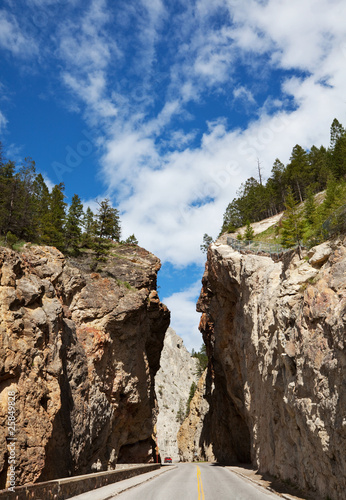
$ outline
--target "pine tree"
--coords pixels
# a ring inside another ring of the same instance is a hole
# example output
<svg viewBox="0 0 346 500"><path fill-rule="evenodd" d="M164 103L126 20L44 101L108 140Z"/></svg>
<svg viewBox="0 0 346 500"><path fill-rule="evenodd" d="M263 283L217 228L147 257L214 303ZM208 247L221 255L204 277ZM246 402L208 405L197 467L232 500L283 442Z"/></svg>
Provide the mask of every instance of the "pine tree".
<svg viewBox="0 0 346 500"><path fill-rule="evenodd" d="M125 241L126 244L134 245L138 245L138 241L134 234L133 234L129 236Z"/></svg>
<svg viewBox="0 0 346 500"><path fill-rule="evenodd" d="M20 169L18 174L19 178L19 183L16 202L14 210L14 218L16 222L15 228L17 237L29 241L37 239L37 234L34 227L34 219L35 215L34 208L34 184L36 175L35 166L35 162L30 158L25 158L24 163Z"/></svg>
<svg viewBox="0 0 346 500"><path fill-rule="evenodd" d="M99 203L99 207L97 217L97 223L96 232L99 238L109 238L115 241L119 242L121 233L119 213L117 209L111 207L109 199L105 199Z"/></svg>
<svg viewBox="0 0 346 500"><path fill-rule="evenodd" d="M82 235L82 246L84 246L88 248L92 248L93 246L93 242L96 236L96 221L95 216L90 207L88 207L84 215L83 224L84 228L84 232Z"/></svg>
<svg viewBox="0 0 346 500"><path fill-rule="evenodd" d="M286 199L286 209L284 219L282 222L281 241L282 245L287 248L297 245L299 256L300 252L301 243L303 236L303 221L300 215L298 208L298 204L294 197L291 187L290 189L289 187Z"/></svg>
<svg viewBox="0 0 346 500"><path fill-rule="evenodd" d="M307 221L309 225L313 225L315 220L316 211L316 207L315 200L312 189L308 188L307 192L307 196L305 202L304 210L306 221Z"/></svg>
<svg viewBox="0 0 346 500"><path fill-rule="evenodd" d="M210 245L213 241L212 237L205 233L203 237L203 243L204 244L200 245L200 248L203 253L207 253L208 249Z"/></svg>
<svg viewBox="0 0 346 500"><path fill-rule="evenodd" d="M83 206L79 197L77 194L74 194L68 211L65 228L65 247L71 246L74 252L78 252L78 245L80 244L81 234L82 232L81 228L83 221Z"/></svg>
<svg viewBox="0 0 346 500"><path fill-rule="evenodd" d="M336 198L337 196L338 186L338 182L335 177L331 174L328 179L327 184L325 198L322 206L323 216L327 216L330 210L333 206Z"/></svg>
<svg viewBox="0 0 346 500"><path fill-rule="evenodd" d="M288 177L291 183L291 185L296 191L299 197L300 202L304 201L303 200L303 192L305 185L309 183L310 168L309 165L308 156L305 150L298 144L293 148L289 163L286 169Z"/></svg>
<svg viewBox="0 0 346 500"><path fill-rule="evenodd" d="M273 185L273 189L275 193L275 198L278 205L278 211L284 206L285 200L287 179L286 169L283 163L277 158L274 163L271 172L272 176L268 181L272 178Z"/></svg>
<svg viewBox="0 0 346 500"><path fill-rule="evenodd" d="M319 149L315 146L312 146L310 150L308 155L308 159L312 175L313 186L309 186L316 192L320 191L324 189L326 185L329 171L328 166L328 154L326 149L322 145Z"/></svg>
<svg viewBox="0 0 346 500"><path fill-rule="evenodd" d="M12 229L11 225L12 221L12 216L18 178L15 174L15 165L11 160L4 165L0 165L0 234L6 235L8 231Z"/></svg>
<svg viewBox="0 0 346 500"><path fill-rule="evenodd" d="M106 256L111 245L111 239L119 242L121 233L119 213L117 209L111 207L109 199L105 199L99 203L98 213L96 217L95 232L96 236L93 240L93 247L96 252L96 260L102 261L106 260Z"/></svg>
<svg viewBox="0 0 346 500"><path fill-rule="evenodd" d="M252 240L254 236L254 231L250 224L250 221L247 221L246 229L244 235L244 239L247 240Z"/></svg>
<svg viewBox="0 0 346 500"><path fill-rule="evenodd" d="M33 183L33 196L32 194L33 202L33 232L35 235L34 240L40 243L43 242L47 242L49 236L45 234L49 225L49 209L50 195L49 190L41 174L38 174L35 179Z"/></svg>
<svg viewBox="0 0 346 500"><path fill-rule="evenodd" d="M63 250L65 246L64 235L64 228L66 216L65 210L66 204L64 201L65 196L63 193L65 184L61 183L54 186L49 197L49 207L48 216L45 221L44 234L44 240L46 244L54 246L60 250Z"/></svg>
<svg viewBox="0 0 346 500"><path fill-rule="evenodd" d="M330 128L330 149L334 149L337 142L341 137L345 135L345 130L344 128L339 121L335 118L334 119Z"/></svg>

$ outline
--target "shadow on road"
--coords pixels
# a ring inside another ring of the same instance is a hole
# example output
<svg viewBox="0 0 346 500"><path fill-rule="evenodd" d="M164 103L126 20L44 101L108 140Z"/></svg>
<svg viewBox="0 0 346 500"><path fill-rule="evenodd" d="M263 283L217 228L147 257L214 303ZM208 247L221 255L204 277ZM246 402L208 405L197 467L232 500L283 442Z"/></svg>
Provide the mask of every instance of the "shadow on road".
<svg viewBox="0 0 346 500"><path fill-rule="evenodd" d="M324 500L314 492L310 491L302 491L290 481L281 480L267 473L261 473L251 465L247 464L223 464L215 463L213 466L226 467L236 473L256 482L263 487L268 488L279 494L287 494L296 499L303 500Z"/></svg>

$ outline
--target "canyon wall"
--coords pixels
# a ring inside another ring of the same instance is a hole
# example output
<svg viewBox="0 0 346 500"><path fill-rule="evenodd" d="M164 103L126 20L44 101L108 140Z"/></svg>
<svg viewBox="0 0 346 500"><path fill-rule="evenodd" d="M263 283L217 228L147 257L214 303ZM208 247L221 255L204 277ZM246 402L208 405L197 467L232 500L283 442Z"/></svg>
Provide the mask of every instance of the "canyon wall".
<svg viewBox="0 0 346 500"><path fill-rule="evenodd" d="M171 457L174 462L179 461L179 454L177 442L177 435L180 425L180 417L179 412L185 414L186 408L191 386L193 382L197 382L196 371L197 373L197 359L192 357L184 345L182 340L171 327L167 329L160 361L160 369L157 373L155 379L155 386L159 409L157 424L157 432L159 451L163 461L165 456Z"/></svg>
<svg viewBox="0 0 346 500"><path fill-rule="evenodd" d="M106 262L95 263L91 254L87 253L80 257L67 259L55 248L27 245L21 254L0 247L0 489L8 486L9 449L6 443L9 431L7 427L8 393L15 392L15 431L16 485L113 468L120 462L152 462L155 443L154 429L158 410L154 387L154 378L158 368L165 332L169 325L170 313L160 301L156 291L156 276L160 266L160 260L139 246L119 245L113 248Z"/></svg>
<svg viewBox="0 0 346 500"><path fill-rule="evenodd" d="M196 391L190 403L189 411L186 417L180 427L177 436L177 442L179 450L179 457L181 462L202 461L216 461L213 451L212 443L208 439L206 435L209 435L210 421L205 420L209 413L210 408L206 397L207 391L207 379L208 371L206 369L198 382Z"/></svg>
<svg viewBox="0 0 346 500"><path fill-rule="evenodd" d="M198 303L198 310L203 313L200 326L207 349L209 360L209 380L207 396L210 407L201 433L200 444L211 444L216 460L224 462L251 462L263 472L267 472L334 500L343 499L346 486L346 376L345 337L346 309L346 240L326 243L304 253L301 260L294 251L286 254L280 262L274 262L270 257L239 253L227 245L225 235L209 247L202 291Z"/></svg>

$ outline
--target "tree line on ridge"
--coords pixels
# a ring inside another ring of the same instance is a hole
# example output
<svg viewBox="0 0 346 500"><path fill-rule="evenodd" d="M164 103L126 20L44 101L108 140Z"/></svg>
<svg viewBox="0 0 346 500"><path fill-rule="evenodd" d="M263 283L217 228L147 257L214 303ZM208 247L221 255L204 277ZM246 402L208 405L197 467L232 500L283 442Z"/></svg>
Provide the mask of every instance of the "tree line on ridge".
<svg viewBox="0 0 346 500"><path fill-rule="evenodd" d="M110 241L120 242L121 230L119 211L111 206L110 200L106 199L99 202L97 213L93 213L89 206L85 212L80 198L76 193L72 198L70 206L66 205L64 192L65 188L63 183L56 184L50 191L47 186L42 175L36 172L35 162L30 158L26 158L21 166L17 167L13 161L4 158L2 145L0 141L0 240L11 247L19 240L40 244L54 246L62 251L77 254L81 248L92 248L100 260L106 253ZM132 244L138 243L133 234L125 241Z"/></svg>

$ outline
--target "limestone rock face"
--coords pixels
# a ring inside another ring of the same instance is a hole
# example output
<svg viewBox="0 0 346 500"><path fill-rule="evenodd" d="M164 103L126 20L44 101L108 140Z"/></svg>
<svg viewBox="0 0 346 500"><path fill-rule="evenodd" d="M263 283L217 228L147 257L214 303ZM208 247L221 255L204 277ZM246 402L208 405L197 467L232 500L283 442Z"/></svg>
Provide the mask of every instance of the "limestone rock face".
<svg viewBox="0 0 346 500"><path fill-rule="evenodd" d="M140 247L122 245L94 272L90 272L91 258L67 259L53 247L28 247L20 254L0 247L0 489L6 487L8 473L7 427L8 391L16 391L16 485L113 468L120 462L147 462L153 460L154 432L157 410L157 405L154 388L154 377L158 368L165 332L169 324L170 314L166 307L160 303L156 290L156 276L161 261Z"/></svg>
<svg viewBox="0 0 346 500"><path fill-rule="evenodd" d="M157 433L159 450L162 461L166 456L171 457L173 461L179 461L179 454L177 440L177 434L180 426L180 422L177 418L180 406L185 413L191 386L193 382L197 382L196 376L197 366L197 359L192 357L184 345L182 340L171 327L167 329L160 361L160 369L157 373L155 379L155 387L159 408L159 412L157 420Z"/></svg>
<svg viewBox="0 0 346 500"><path fill-rule="evenodd" d="M218 461L250 461L261 470L291 481L303 488L313 489L323 496L338 500L344 498L346 471L346 380L345 333L346 311L346 240L330 243L314 250L301 261L293 252L285 256L285 260L275 263L268 257L237 253L221 239L209 248L208 257L198 309L203 313L200 326L206 344L210 367L209 376L211 380L207 394L210 410L205 420L208 428L203 429L202 437L206 443L212 442L214 455Z"/></svg>
<svg viewBox="0 0 346 500"><path fill-rule="evenodd" d="M196 460L200 460L215 461L212 445L205 437L205 429L209 426L205 419L209 412L209 405L206 398L207 386L207 368L199 380L195 394L191 401L189 413L178 431L178 444L180 460L184 462L190 462Z"/></svg>

